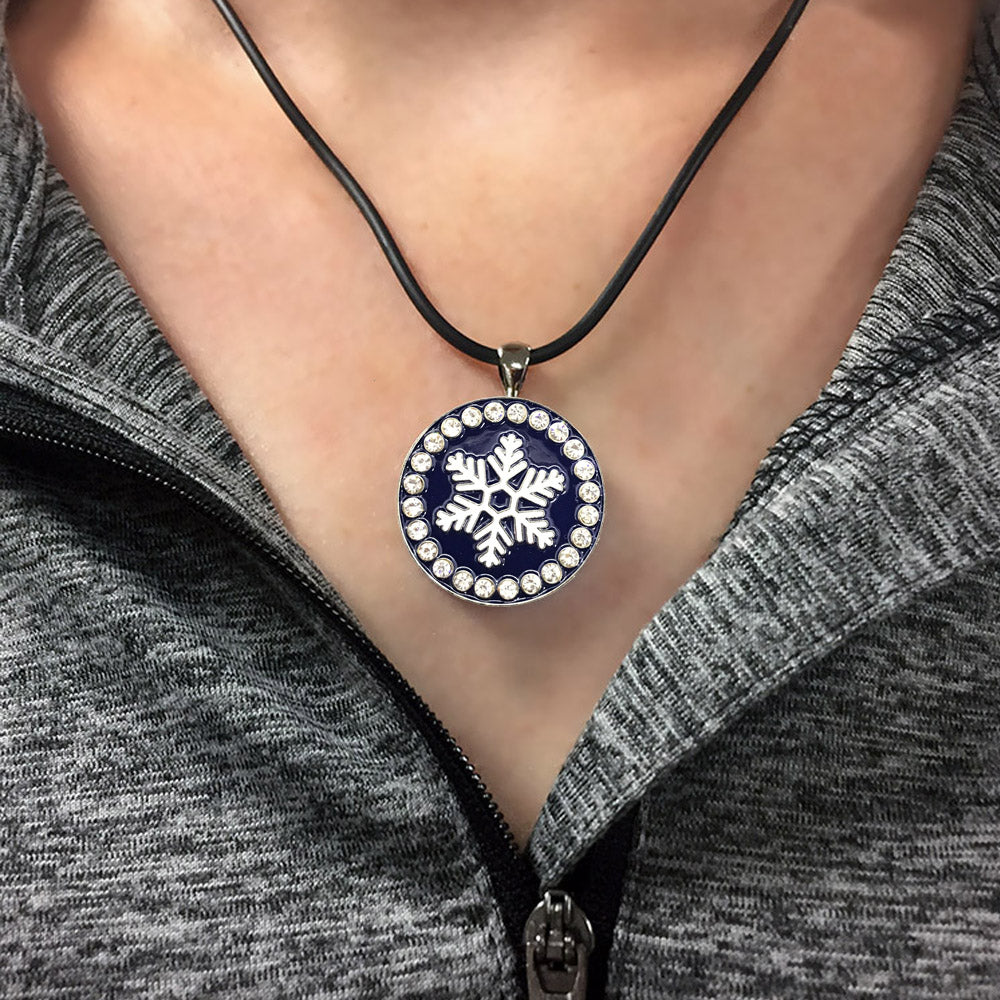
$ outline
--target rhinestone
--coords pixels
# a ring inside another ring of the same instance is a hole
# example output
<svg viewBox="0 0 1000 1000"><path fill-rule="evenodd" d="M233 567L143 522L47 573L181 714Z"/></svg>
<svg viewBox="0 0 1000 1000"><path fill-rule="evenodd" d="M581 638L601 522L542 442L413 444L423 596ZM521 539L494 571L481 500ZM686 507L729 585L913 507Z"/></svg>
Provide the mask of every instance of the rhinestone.
<svg viewBox="0 0 1000 1000"><path fill-rule="evenodd" d="M423 500L418 497L409 497L402 501L401 508L404 515L408 518L413 518L418 517L424 513L425 507Z"/></svg>
<svg viewBox="0 0 1000 1000"><path fill-rule="evenodd" d="M600 514L597 508L591 505L585 505L578 510L577 515L577 519L580 523L589 527L595 526L600 518Z"/></svg>
<svg viewBox="0 0 1000 1000"><path fill-rule="evenodd" d="M433 460L430 455L425 452L416 452L412 457L410 463L414 471L421 473L430 471L433 466Z"/></svg>
<svg viewBox="0 0 1000 1000"><path fill-rule="evenodd" d="M463 411L461 415L461 421L466 427L473 428L477 427L483 422L483 416L482 412L478 407L472 406L468 406Z"/></svg>
<svg viewBox="0 0 1000 1000"><path fill-rule="evenodd" d="M528 418L529 426L538 431L544 430L548 427L550 420L549 414L543 410L538 409L531 412Z"/></svg>
<svg viewBox="0 0 1000 1000"><path fill-rule="evenodd" d="M565 443L562 450L564 455L573 462L582 458L585 453L585 447L582 441L576 438L572 438Z"/></svg>
<svg viewBox="0 0 1000 1000"><path fill-rule="evenodd" d="M500 580L497 586L497 591L499 595L503 600L508 601L512 600L518 596L519 592L519 584L517 580L511 577L507 577Z"/></svg>
<svg viewBox="0 0 1000 1000"><path fill-rule="evenodd" d="M475 580L474 575L469 571L465 569L460 569L453 576L452 583L456 590L464 593L471 589Z"/></svg>
<svg viewBox="0 0 1000 1000"><path fill-rule="evenodd" d="M407 494L414 495L421 493L425 487L425 481L423 477L415 474L405 476L402 482L403 489Z"/></svg>
<svg viewBox="0 0 1000 1000"><path fill-rule="evenodd" d="M569 435L569 428L564 422L558 421L550 426L548 430L548 435L549 439L556 443L561 443L566 441Z"/></svg>
<svg viewBox="0 0 1000 1000"><path fill-rule="evenodd" d="M593 537L591 532L587 527L577 526L570 534L570 542L577 548L587 548L593 543Z"/></svg>
<svg viewBox="0 0 1000 1000"><path fill-rule="evenodd" d="M520 589L527 595L532 596L538 593L542 588L542 579L536 572L527 572L522 577L520 581Z"/></svg>
<svg viewBox="0 0 1000 1000"><path fill-rule="evenodd" d="M562 566L568 569L572 569L579 565L580 561L580 555L577 550L569 546L565 546L558 551L557 558Z"/></svg>
<svg viewBox="0 0 1000 1000"><path fill-rule="evenodd" d="M440 557L433 563L432 570L433 575L439 579L446 579L450 577L454 570L454 564L452 560L446 557Z"/></svg>
<svg viewBox="0 0 1000 1000"><path fill-rule="evenodd" d="M441 433L448 438L456 438L463 432L463 426L460 420L454 417L449 417L441 422Z"/></svg>
<svg viewBox="0 0 1000 1000"><path fill-rule="evenodd" d="M514 424L521 424L528 418L528 409L523 403L515 402L510 405L507 409L507 417L510 422Z"/></svg>
<svg viewBox="0 0 1000 1000"><path fill-rule="evenodd" d="M541 578L548 584L555 584L560 582L564 576L562 567L556 562L549 561L543 564L540 570Z"/></svg>
<svg viewBox="0 0 1000 1000"><path fill-rule="evenodd" d="M476 579L474 587L474 591L477 597L484 600L492 597L496 590L496 585L491 577L482 576Z"/></svg>
<svg viewBox="0 0 1000 1000"><path fill-rule="evenodd" d="M592 482L584 482L579 486L578 491L579 498L586 503L591 504L595 503L601 498L601 490L599 484Z"/></svg>
<svg viewBox="0 0 1000 1000"><path fill-rule="evenodd" d="M429 533L429 523L425 520L414 520L409 523L406 529L406 533L409 538L414 541L421 541L427 537Z"/></svg>
<svg viewBox="0 0 1000 1000"><path fill-rule="evenodd" d="M591 461L584 459L575 463L573 470L575 476L582 480L589 480L593 478L596 473L596 467Z"/></svg>
<svg viewBox="0 0 1000 1000"><path fill-rule="evenodd" d="M440 550L438 544L433 540L427 540L420 543L416 549L416 554L421 561L430 562L437 558Z"/></svg>
<svg viewBox="0 0 1000 1000"><path fill-rule="evenodd" d="M483 410L483 414L486 420L495 423L504 419L505 412L503 403L495 400L486 404Z"/></svg>
<svg viewBox="0 0 1000 1000"><path fill-rule="evenodd" d="M423 442L426 451L432 453L438 453L445 449L446 441L443 435L435 431L426 435Z"/></svg>

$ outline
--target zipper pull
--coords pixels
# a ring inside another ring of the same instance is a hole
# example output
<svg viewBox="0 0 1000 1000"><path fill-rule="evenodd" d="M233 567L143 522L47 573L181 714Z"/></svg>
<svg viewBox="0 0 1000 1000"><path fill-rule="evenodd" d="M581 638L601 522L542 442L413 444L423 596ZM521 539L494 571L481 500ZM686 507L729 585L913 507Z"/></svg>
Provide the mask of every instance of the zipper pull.
<svg viewBox="0 0 1000 1000"><path fill-rule="evenodd" d="M594 934L589 920L569 894L560 890L548 890L530 915L526 924L524 935L529 1000L585 1000L587 989L587 965L594 946Z"/></svg>

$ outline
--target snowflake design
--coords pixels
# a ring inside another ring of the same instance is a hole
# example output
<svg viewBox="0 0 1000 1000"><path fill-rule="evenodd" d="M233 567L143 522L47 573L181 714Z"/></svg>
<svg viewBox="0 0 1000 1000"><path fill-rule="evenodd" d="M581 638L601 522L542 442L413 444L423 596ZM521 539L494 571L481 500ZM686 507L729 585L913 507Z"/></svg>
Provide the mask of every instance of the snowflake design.
<svg viewBox="0 0 1000 1000"><path fill-rule="evenodd" d="M453 494L448 503L437 511L435 521L440 530L466 532L476 539L477 561L488 568L500 566L508 552L517 543L535 544L541 550L555 545L556 533L546 518L546 507L566 486L564 474L557 468L546 469L530 466L524 456L523 440L516 432L502 435L494 450L487 457L475 456L457 450L449 455L444 466L452 481ZM499 509L493 506L493 497L499 493L507 494L508 506ZM464 493L479 493L479 498L474 500ZM487 466L498 479L493 483ZM514 481L523 473L523 477L517 486Z"/></svg>

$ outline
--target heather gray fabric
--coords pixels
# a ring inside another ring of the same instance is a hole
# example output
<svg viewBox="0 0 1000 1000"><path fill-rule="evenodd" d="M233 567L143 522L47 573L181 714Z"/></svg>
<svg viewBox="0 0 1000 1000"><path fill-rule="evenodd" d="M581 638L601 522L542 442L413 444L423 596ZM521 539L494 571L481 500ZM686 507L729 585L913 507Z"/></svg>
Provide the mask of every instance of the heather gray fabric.
<svg viewBox="0 0 1000 1000"><path fill-rule="evenodd" d="M993 1000L1000 995L1000 696L997 648L1000 641L1000 575L995 561L964 570L879 622L868 625L726 731L711 747L684 762L649 793L643 804L642 839L634 856L619 925L609 996L635 998L805 997Z"/></svg>
<svg viewBox="0 0 1000 1000"><path fill-rule="evenodd" d="M0 390L19 389L26 413L49 433L88 434L81 446L161 471L160 482L94 457L2 432L16 420L12 394L0 398L0 714L0 996L22 998L519 997L522 989L487 863L454 789L408 711L388 693L349 611L284 530L254 472L105 252L56 172L3 64L0 68L0 293ZM772 449L720 546L642 633L565 764L533 836L529 858L543 883L556 884L627 806L641 804L611 956L609 998L987 998L1000 994L1000 82L991 2L960 106L898 248L828 387Z"/></svg>

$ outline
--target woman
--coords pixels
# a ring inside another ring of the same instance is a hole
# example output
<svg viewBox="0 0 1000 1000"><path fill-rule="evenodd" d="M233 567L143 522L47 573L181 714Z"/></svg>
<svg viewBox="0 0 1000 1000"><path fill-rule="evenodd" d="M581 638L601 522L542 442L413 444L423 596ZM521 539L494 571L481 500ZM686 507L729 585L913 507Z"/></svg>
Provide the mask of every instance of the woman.
<svg viewBox="0 0 1000 1000"><path fill-rule="evenodd" d="M572 584L543 602L500 610L458 600L427 580L399 540L399 468L411 444L442 412L499 391L495 372L439 340L405 298L356 209L281 115L208 0L23 0L9 11L5 72L2 385L5 751L4 968L12 996L651 997L987 996L1000 985L998 719L1000 296L1000 92L993 6L966 0L816 0L704 167L641 268L594 333L550 364L529 366L525 393L581 427L599 458L609 501L600 544ZM457 326L488 346L549 341L589 307L696 141L787 11L785 5L734 0L484 5L242 1L238 12L310 119L372 195L431 299Z"/></svg>

